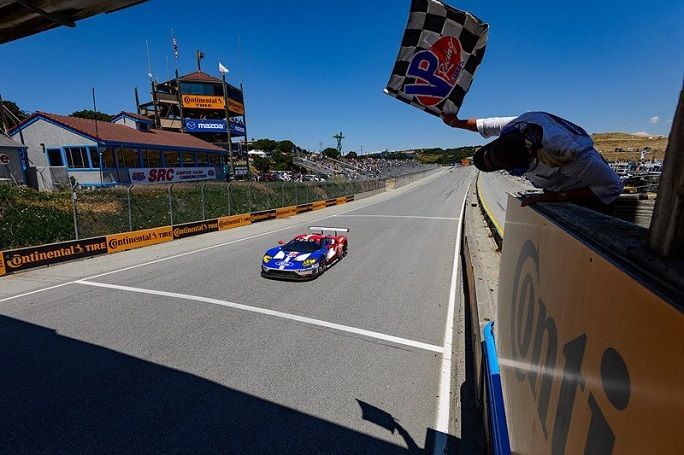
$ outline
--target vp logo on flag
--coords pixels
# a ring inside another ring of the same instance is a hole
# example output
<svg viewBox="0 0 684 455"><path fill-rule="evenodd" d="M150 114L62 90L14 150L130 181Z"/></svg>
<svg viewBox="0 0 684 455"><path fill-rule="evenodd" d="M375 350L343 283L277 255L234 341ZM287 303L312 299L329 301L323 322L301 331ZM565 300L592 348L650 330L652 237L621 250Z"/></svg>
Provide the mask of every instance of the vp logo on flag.
<svg viewBox="0 0 684 455"><path fill-rule="evenodd" d="M461 43L454 37L442 37L430 49L416 53L410 63L406 75L417 79L415 83L405 85L404 92L408 95L415 95L422 106L434 106L448 96L454 86L463 66L461 59Z"/></svg>

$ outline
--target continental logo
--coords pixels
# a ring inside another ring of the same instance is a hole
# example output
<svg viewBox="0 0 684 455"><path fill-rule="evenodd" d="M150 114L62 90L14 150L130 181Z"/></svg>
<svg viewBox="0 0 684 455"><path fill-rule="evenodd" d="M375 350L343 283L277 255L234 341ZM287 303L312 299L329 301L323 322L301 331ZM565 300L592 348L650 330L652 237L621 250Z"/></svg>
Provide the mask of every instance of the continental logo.
<svg viewBox="0 0 684 455"><path fill-rule="evenodd" d="M325 206L328 207L336 205L336 199L330 199L325 201Z"/></svg>
<svg viewBox="0 0 684 455"><path fill-rule="evenodd" d="M288 207L280 208L276 210L276 214L278 218L284 218L292 216L297 214L297 207L295 206L292 206Z"/></svg>
<svg viewBox="0 0 684 455"><path fill-rule="evenodd" d="M212 220L209 220L178 225L173 227L173 239L179 239L211 232L219 231L218 224L219 224L217 218Z"/></svg>
<svg viewBox="0 0 684 455"><path fill-rule="evenodd" d="M312 203L312 210L318 210L322 209L326 207L326 202L324 201L317 201Z"/></svg>
<svg viewBox="0 0 684 455"><path fill-rule="evenodd" d="M2 276L6 274L4 260L4 256L1 251L0 254L0 276Z"/></svg>
<svg viewBox="0 0 684 455"><path fill-rule="evenodd" d="M170 241L175 237L171 226L159 228L135 231L121 234L107 235L107 253L114 253L143 247Z"/></svg>
<svg viewBox="0 0 684 455"><path fill-rule="evenodd" d="M277 217L277 213L275 209L273 210L269 210L258 212L253 212L251 215L251 219L252 223L260 222L263 221L276 218Z"/></svg>
<svg viewBox="0 0 684 455"><path fill-rule="evenodd" d="M234 228L251 224L252 220L250 214L242 214L233 216L223 217L218 219L218 230L226 230Z"/></svg>
<svg viewBox="0 0 684 455"><path fill-rule="evenodd" d="M106 237L99 237L75 241L58 243L47 245L7 251L3 253L4 265L4 272L9 273L35 267L46 265L107 253Z"/></svg>
<svg viewBox="0 0 684 455"><path fill-rule="evenodd" d="M309 204L302 204L297 206L296 208L298 213L308 212L312 210L313 206L310 202Z"/></svg>
<svg viewBox="0 0 684 455"><path fill-rule="evenodd" d="M345 204L347 201L346 197L340 197L336 199L336 204L338 205Z"/></svg>
<svg viewBox="0 0 684 455"><path fill-rule="evenodd" d="M350 195L345 197L346 201L346 202L350 202L355 200L355 196L354 195Z"/></svg>

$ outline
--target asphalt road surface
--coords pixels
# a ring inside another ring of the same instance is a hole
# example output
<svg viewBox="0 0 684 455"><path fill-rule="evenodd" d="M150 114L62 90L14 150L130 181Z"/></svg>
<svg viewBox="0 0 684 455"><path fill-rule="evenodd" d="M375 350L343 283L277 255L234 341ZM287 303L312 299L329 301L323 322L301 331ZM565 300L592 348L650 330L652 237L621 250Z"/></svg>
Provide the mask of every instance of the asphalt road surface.
<svg viewBox="0 0 684 455"><path fill-rule="evenodd" d="M458 381L452 377L463 347L453 343L446 323L452 314L456 333L461 330L460 282L453 281L458 221L468 185L475 177L472 168L446 170L401 188L338 207L114 255L85 260L0 278L0 403L0 453L403 453L428 448L447 409L450 432L457 441L460 436ZM305 230L311 223L349 227L350 255L312 282L280 282L260 277L260 260L264 250Z"/></svg>

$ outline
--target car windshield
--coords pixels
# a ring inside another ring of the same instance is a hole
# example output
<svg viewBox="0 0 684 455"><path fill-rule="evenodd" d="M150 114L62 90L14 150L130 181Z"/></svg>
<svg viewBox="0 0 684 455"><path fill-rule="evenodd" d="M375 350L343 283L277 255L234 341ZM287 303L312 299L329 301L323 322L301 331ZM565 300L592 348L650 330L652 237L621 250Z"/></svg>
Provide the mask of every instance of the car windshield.
<svg viewBox="0 0 684 455"><path fill-rule="evenodd" d="M311 253L321 248L320 243L314 240L306 240L296 239L291 241L282 247L282 251L294 251L302 253Z"/></svg>

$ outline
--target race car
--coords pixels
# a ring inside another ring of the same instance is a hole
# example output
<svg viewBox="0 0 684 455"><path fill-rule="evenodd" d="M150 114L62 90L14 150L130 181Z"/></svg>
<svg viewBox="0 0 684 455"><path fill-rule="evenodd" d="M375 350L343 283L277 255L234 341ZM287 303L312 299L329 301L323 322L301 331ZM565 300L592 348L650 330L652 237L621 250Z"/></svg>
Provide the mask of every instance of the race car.
<svg viewBox="0 0 684 455"><path fill-rule="evenodd" d="M287 243L279 242L280 246L270 249L263 255L261 263L261 272L263 277L302 280L313 279L323 274L329 266L343 258L348 253L348 240L346 236L337 234L341 232L345 233L349 232L349 228L311 226L309 230L315 233L299 235Z"/></svg>

